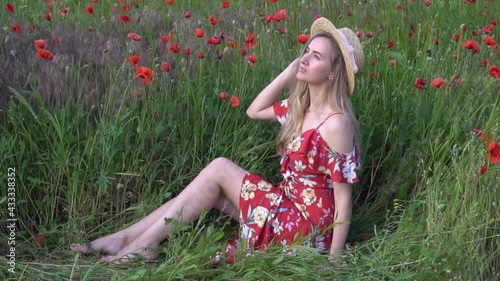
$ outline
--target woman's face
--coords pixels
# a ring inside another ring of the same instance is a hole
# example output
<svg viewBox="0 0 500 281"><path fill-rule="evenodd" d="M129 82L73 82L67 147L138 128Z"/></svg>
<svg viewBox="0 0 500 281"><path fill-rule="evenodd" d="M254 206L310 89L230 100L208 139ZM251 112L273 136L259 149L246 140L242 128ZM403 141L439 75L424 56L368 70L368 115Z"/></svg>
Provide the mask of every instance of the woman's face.
<svg viewBox="0 0 500 281"><path fill-rule="evenodd" d="M298 80L313 84L324 83L328 81L328 77L333 73L331 60L332 54L332 49L330 39L323 37L318 37L313 39L304 51L300 59L300 65L296 77Z"/></svg>

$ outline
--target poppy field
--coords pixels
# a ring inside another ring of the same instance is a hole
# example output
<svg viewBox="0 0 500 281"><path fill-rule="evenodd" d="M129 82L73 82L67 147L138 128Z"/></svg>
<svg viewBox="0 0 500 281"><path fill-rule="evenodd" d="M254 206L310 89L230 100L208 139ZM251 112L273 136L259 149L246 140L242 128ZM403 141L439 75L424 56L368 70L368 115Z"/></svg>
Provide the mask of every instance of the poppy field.
<svg viewBox="0 0 500 281"><path fill-rule="evenodd" d="M292 0L211 1L191 0L46 0L42 1L16 0L2 2L0 17L0 169L0 280L500 280L500 13L500 0L370 0L358 1ZM129 226L180 192L209 162L220 156L229 158L242 167L279 183L279 159L274 146L279 123L250 120L244 112L258 93L292 61L299 56L313 20L323 15L339 27L350 27L364 44L365 68L357 74L352 102L361 127L363 163L359 183L353 185L354 197L353 218L345 251L335 264L329 264L327 257L298 243L295 255L286 254L279 246L252 255L236 263L213 267L212 258L235 235L239 226L228 217L215 211L205 212L200 220L188 226L175 223L170 237L162 244L158 261L138 262L117 266L99 262L100 254L80 255L69 250L69 243L86 242Z"/></svg>

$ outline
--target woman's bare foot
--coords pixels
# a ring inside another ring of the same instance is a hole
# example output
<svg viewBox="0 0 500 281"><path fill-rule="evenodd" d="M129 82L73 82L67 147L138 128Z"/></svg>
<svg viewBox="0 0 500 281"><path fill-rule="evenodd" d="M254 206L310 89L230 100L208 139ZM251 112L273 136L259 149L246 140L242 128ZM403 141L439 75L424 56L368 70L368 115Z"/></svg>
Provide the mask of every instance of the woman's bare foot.
<svg viewBox="0 0 500 281"><path fill-rule="evenodd" d="M116 255L104 256L100 260L112 263L119 264L125 263L138 260L153 260L158 258L159 254L159 243L150 242L142 243L137 238L133 242L125 246L121 250L116 253Z"/></svg>
<svg viewBox="0 0 500 281"><path fill-rule="evenodd" d="M85 254L90 254L94 252L109 253L118 253L127 243L126 239L115 234L112 234L95 240L89 243L73 243L68 247L75 252Z"/></svg>

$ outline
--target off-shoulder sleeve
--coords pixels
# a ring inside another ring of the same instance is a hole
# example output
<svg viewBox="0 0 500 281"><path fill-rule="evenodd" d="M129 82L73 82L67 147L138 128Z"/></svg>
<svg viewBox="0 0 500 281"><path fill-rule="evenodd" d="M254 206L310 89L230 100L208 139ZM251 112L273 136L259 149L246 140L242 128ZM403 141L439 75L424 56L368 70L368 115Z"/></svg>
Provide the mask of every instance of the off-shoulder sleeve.
<svg viewBox="0 0 500 281"><path fill-rule="evenodd" d="M282 124L285 122L288 117L288 99L286 99L281 101L280 101L273 104L274 113L278 121Z"/></svg>
<svg viewBox="0 0 500 281"><path fill-rule="evenodd" d="M341 154L331 151L328 154L328 158L326 168L333 182L344 183L356 183L359 181L358 174L360 166L356 145L350 153L345 154Z"/></svg>

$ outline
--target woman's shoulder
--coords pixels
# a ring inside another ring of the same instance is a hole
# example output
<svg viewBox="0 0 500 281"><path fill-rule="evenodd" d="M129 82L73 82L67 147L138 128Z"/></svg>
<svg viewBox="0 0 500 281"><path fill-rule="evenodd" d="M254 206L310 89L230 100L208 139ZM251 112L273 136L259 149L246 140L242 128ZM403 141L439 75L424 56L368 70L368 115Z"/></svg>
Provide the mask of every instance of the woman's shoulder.
<svg viewBox="0 0 500 281"><path fill-rule="evenodd" d="M330 148L339 153L350 153L353 149L354 131L348 120L344 115L340 114L334 114L329 117L320 128L321 134L323 138L329 146Z"/></svg>

